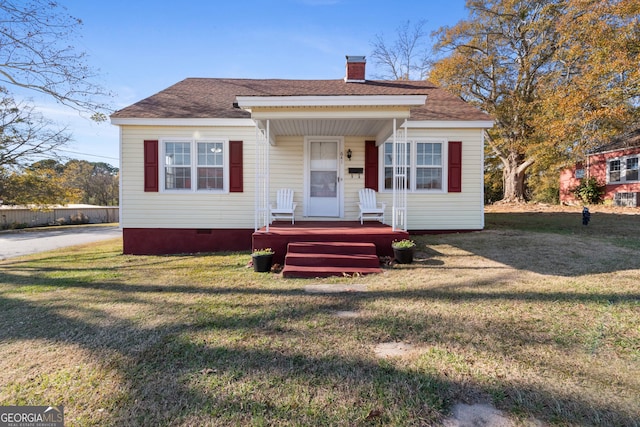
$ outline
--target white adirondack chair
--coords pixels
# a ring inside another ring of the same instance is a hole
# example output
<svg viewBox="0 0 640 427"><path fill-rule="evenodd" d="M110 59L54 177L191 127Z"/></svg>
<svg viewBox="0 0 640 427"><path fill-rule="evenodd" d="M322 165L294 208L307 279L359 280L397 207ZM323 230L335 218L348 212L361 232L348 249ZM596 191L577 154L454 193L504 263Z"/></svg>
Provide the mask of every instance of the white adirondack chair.
<svg viewBox="0 0 640 427"><path fill-rule="evenodd" d="M359 191L359 200L360 216L359 218L362 225L366 215L369 219L376 219L384 223L384 213L386 205L384 202L377 203L376 198L376 192L373 190L368 188L364 188Z"/></svg>
<svg viewBox="0 0 640 427"><path fill-rule="evenodd" d="M293 202L294 191L291 189L279 189L277 192L275 208L273 204L270 204L270 223L277 219L291 219L291 223L295 224L295 211L297 203Z"/></svg>

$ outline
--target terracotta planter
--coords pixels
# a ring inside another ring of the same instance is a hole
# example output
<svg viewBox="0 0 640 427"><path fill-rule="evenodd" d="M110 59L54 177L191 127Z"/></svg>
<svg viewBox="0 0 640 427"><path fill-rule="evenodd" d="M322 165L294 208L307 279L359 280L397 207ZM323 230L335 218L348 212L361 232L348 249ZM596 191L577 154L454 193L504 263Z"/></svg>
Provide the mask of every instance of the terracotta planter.
<svg viewBox="0 0 640 427"><path fill-rule="evenodd" d="M254 272L270 272L272 264L273 254L266 254L264 255L252 255L252 257Z"/></svg>
<svg viewBox="0 0 640 427"><path fill-rule="evenodd" d="M406 248L393 248L394 253L394 257L397 262L401 264L409 264L413 262L414 252L414 247L410 247Z"/></svg>

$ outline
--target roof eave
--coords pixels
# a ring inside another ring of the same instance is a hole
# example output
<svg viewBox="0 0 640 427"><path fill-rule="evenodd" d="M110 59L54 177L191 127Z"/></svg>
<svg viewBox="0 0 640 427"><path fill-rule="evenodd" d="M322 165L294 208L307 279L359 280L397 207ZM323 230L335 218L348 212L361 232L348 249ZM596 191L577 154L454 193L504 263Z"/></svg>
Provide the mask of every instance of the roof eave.
<svg viewBox="0 0 640 427"><path fill-rule="evenodd" d="M145 118L135 117L123 118L111 117L111 124L119 126L127 125L134 126L218 126L241 127L252 127L256 125L253 120L248 118Z"/></svg>
<svg viewBox="0 0 640 427"><path fill-rule="evenodd" d="M408 120L405 127L412 128L471 128L488 129L494 127L494 121L490 120Z"/></svg>
<svg viewBox="0 0 640 427"><path fill-rule="evenodd" d="M339 95L319 96L316 95L312 96L236 96L236 102L238 107L248 110L252 108L259 107L265 108L272 107L361 107L384 106L398 106L415 107L425 105L427 97L426 95Z"/></svg>

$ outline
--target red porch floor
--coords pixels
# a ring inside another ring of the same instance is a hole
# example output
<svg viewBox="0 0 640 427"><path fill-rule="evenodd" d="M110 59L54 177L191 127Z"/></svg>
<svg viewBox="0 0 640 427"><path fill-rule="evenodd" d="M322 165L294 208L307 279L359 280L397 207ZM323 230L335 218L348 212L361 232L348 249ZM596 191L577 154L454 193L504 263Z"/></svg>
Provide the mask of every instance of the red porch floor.
<svg viewBox="0 0 640 427"><path fill-rule="evenodd" d="M271 248L275 251L273 263L283 264L289 242L359 242L376 244L377 256L393 256L391 245L393 241L408 238L409 234L404 231L392 231L392 227L378 222L366 222L361 225L359 221L300 221L295 224L282 221L275 221L269 228L269 233L264 228L252 234L252 249Z"/></svg>

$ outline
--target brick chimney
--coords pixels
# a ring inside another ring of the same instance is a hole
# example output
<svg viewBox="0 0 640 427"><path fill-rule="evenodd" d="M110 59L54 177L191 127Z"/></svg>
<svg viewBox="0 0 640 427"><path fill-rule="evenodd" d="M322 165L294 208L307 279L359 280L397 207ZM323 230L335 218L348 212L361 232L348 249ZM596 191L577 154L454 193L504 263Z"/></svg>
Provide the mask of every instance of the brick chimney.
<svg viewBox="0 0 640 427"><path fill-rule="evenodd" d="M366 63L365 56L351 56L347 55L346 58L347 61L346 66L346 73L345 82L365 82L365 67Z"/></svg>

